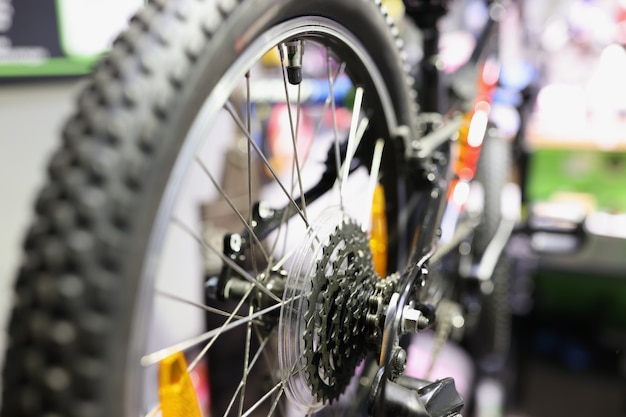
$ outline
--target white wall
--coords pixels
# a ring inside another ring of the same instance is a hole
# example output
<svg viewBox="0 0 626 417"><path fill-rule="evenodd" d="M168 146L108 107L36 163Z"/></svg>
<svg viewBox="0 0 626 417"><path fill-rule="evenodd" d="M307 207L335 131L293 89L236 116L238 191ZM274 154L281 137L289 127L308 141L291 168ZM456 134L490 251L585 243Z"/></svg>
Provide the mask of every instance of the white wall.
<svg viewBox="0 0 626 417"><path fill-rule="evenodd" d="M21 246L25 231L32 217L34 199L45 178L47 160L60 141L59 134L63 121L70 114L80 82L74 81L61 81L44 83L27 83L15 85L0 85L0 327L0 362L2 361L6 337L4 330L11 303L12 285L21 257Z"/></svg>

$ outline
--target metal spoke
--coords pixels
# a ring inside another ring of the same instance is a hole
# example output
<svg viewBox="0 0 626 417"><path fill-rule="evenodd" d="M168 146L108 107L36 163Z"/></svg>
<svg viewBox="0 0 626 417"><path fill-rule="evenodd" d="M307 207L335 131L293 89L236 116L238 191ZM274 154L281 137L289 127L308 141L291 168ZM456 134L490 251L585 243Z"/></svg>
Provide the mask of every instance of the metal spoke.
<svg viewBox="0 0 626 417"><path fill-rule="evenodd" d="M290 131L292 142L292 147L294 156L294 160L300 194L303 197L304 195L301 176L299 157L297 150L297 131L298 125L294 125L290 100L289 95L289 91L285 64L284 63L284 52L281 44L276 47L278 47L281 60L282 75L289 121L290 127ZM306 218L308 218L306 211L306 204L305 199L301 197L302 205L302 210ZM298 93L298 100L297 104L298 110L300 105L299 101L301 96ZM299 109L298 111L298 116L295 123L299 122Z"/></svg>
<svg viewBox="0 0 626 417"><path fill-rule="evenodd" d="M363 219L362 224L367 225L367 230L371 230L371 214L372 210L371 207L373 203L374 195L378 182L378 178L382 159L382 155L384 147L384 139L378 139L375 145L371 168L369 177L368 192L368 197L367 201L369 206L364 212L366 219Z"/></svg>
<svg viewBox="0 0 626 417"><path fill-rule="evenodd" d="M160 350L143 356L141 362L141 366L149 366L158 363L172 354L180 351L184 351L203 342L223 333L245 324L282 307L283 305L288 304L303 296L299 295L258 311L251 315L231 322L225 326L205 332L195 337Z"/></svg>
<svg viewBox="0 0 626 417"><path fill-rule="evenodd" d="M327 66L327 75L329 87L329 92L331 111L331 115L333 128L336 171L339 177L340 182L342 180L341 177L340 163L341 159L339 145L339 139L337 123L336 112L336 105L334 95L334 83L331 71L331 57L330 48L326 46ZM340 192L340 207L343 212L343 198Z"/></svg>
<svg viewBox="0 0 626 417"><path fill-rule="evenodd" d="M281 234L283 228L287 229L289 226L287 221L288 219L288 214L287 210L284 210L281 219L280 224L276 232L276 236L272 244L270 252L272 254L272 258L276 252L278 244L280 240ZM288 231L285 231L284 235L284 239L286 242ZM280 268L280 266L274 265L274 268ZM287 246L285 242L283 244L283 248Z"/></svg>
<svg viewBox="0 0 626 417"><path fill-rule="evenodd" d="M267 415L269 417L273 415L276 408L280 402L280 399L284 393L284 385L280 392L279 392L270 409ZM286 412L284 412L281 414L285 416L287 415Z"/></svg>
<svg viewBox="0 0 626 417"><path fill-rule="evenodd" d="M248 202L249 215L248 224L252 224L252 181L251 146L249 141L247 141L247 148ZM252 324L250 321L247 326L246 337L246 343L244 357L244 372L242 376L243 392L245 393L245 386L247 381L250 343L251 329ZM250 91L250 70L246 74L246 110L247 128L248 136L251 136L251 114ZM252 260L253 266L253 270L257 275L258 273L255 256L255 245L251 245ZM241 416L244 403L245 394L241 395L238 416ZM262 246L259 241L259 247L263 253L266 260L268 259ZM251 304L249 307L249 315L253 312L253 308Z"/></svg>
<svg viewBox="0 0 626 417"><path fill-rule="evenodd" d="M295 245L289 249L283 256L283 257L278 260L274 265L273 268L278 269L282 268L282 267L286 261L287 262L291 257L295 255L299 248L297 245Z"/></svg>
<svg viewBox="0 0 626 417"><path fill-rule="evenodd" d="M226 328L233 320L235 315L247 300L251 292L252 288L250 288L241 298L239 302L225 322L219 328L215 329L218 330L215 335L211 337L210 341L206 344L190 365L188 367L189 372L194 369L200 361L206 354L218 338L224 333ZM248 318L246 317L240 320L245 320Z"/></svg>
<svg viewBox="0 0 626 417"><path fill-rule="evenodd" d="M263 358L265 362L265 366L270 370L275 369L276 365L276 356L270 357L268 353L266 348L262 353L263 354ZM260 333L259 326L254 328L256 335L260 343L264 339ZM276 407L278 403L278 399L274 404L273 404L269 413L268 412L268 417L273 415L273 412ZM281 407L281 411L280 415L287 416L287 413L283 404ZM280 397L279 394L278 398Z"/></svg>
<svg viewBox="0 0 626 417"><path fill-rule="evenodd" d="M209 178L215 187L218 191L224 198L233 211L238 217L244 226L248 231L255 242L259 248L265 260L269 260L269 256L264 250L262 245L251 226L249 225L252 223L245 219L239 210L238 210L233 202L219 183L218 183L210 172L208 168L201 159L196 156L195 160L200 166L205 173Z"/></svg>
<svg viewBox="0 0 626 417"><path fill-rule="evenodd" d="M303 367L295 371L295 363L293 368L291 369L289 375L285 378L280 381L272 388L262 397L251 406L241 417L246 417L248 416L265 401L269 398L278 390L279 390L277 397L273 400L272 406L268 414L268 417L272 415L282 396L284 392L285 386L288 378L294 375L298 372L302 371Z"/></svg>
<svg viewBox="0 0 626 417"><path fill-rule="evenodd" d="M231 316L231 313L209 306L205 304L195 302L176 295L158 289L155 291L157 295L176 301L193 306L211 313L222 316L229 317ZM235 315L234 317L240 319L246 317L244 316Z"/></svg>
<svg viewBox="0 0 626 417"><path fill-rule="evenodd" d="M324 116L329 107L331 103L331 98L330 93L326 99L325 98L324 104L321 110L319 119L315 127L313 137L316 137L321 127L324 120ZM337 69L333 77L333 83L338 79L340 75L344 73L346 65L345 62L342 62Z"/></svg>
<svg viewBox="0 0 626 417"><path fill-rule="evenodd" d="M247 417L254 411L265 401L269 398L278 390L280 390L281 395L284 390L284 382L280 381L282 382L278 384L270 390L256 402L245 412L247 413L242 414L241 417Z"/></svg>
<svg viewBox="0 0 626 417"><path fill-rule="evenodd" d="M367 118L363 119L364 123L360 123L360 115L363 96L363 87L357 87L355 94L355 99L352 111L352 115L345 158L343 165L341 174L339 177L341 182L340 185L340 194L343 195L349 172L352 159L360 143L363 134L357 136L357 130L361 130L363 133L369 122ZM359 129L360 126L365 126L364 128Z"/></svg>
<svg viewBox="0 0 626 417"><path fill-rule="evenodd" d="M246 385L248 377L248 373L249 359L251 339L252 329L252 324L250 321L247 325L246 334L246 339L244 355L244 365L243 363L244 370L240 384L241 384L242 388L241 387L242 394L240 397L240 402L239 406L238 415L241 417L243 411L245 395ZM252 314L253 310L253 306L249 306L249 314Z"/></svg>
<svg viewBox="0 0 626 417"><path fill-rule="evenodd" d="M253 209L252 186L252 148L249 141L247 141L247 153L248 199L248 221L245 227L249 227L248 225L253 224ZM251 75L249 70L245 75L246 81L246 110L247 136L252 137L252 124L251 119L252 115L251 96L250 77ZM251 232L258 245L250 245L252 266L254 273L258 275L256 252L258 246L265 260L268 261L268 256L255 234Z"/></svg>
<svg viewBox="0 0 626 417"><path fill-rule="evenodd" d="M237 264L220 250L208 241L199 235L185 223L175 217L172 222L180 227L184 230L201 245L218 255L225 263L239 274L243 278L251 283L262 292L278 302L281 302L280 298L270 291L254 277Z"/></svg>
<svg viewBox="0 0 626 417"><path fill-rule="evenodd" d="M288 199L291 206L295 209L297 214L301 217L305 224L309 226L308 220L302 211L284 185L280 180L277 174L259 147L248 133L230 101L227 101L224 106L235 122L246 136L246 137L274 178L276 182L282 190L284 194Z"/></svg>
<svg viewBox="0 0 626 417"><path fill-rule="evenodd" d="M244 367L244 375L248 374L261 356L265 349L265 346L269 340L269 336L263 339L253 358L250 360L248 365ZM228 415L235 402L238 395L240 391L245 390L245 382L242 380L233 394L224 415ZM241 415L241 411L239 415ZM243 400L243 393L242 398Z"/></svg>
<svg viewBox="0 0 626 417"><path fill-rule="evenodd" d="M145 417L156 417L160 410L160 404L158 404L152 408L146 415Z"/></svg>

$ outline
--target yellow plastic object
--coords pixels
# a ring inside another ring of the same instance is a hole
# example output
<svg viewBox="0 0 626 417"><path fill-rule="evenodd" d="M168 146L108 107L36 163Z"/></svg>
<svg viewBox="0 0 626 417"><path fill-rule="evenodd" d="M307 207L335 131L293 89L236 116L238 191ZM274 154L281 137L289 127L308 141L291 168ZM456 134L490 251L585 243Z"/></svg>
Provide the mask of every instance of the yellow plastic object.
<svg viewBox="0 0 626 417"><path fill-rule="evenodd" d="M280 55L277 49L278 48L272 48L272 49L265 53L261 60L264 66L269 67L279 67L281 66L281 62Z"/></svg>
<svg viewBox="0 0 626 417"><path fill-rule="evenodd" d="M404 5L402 0L382 0L382 3L386 8L389 14L395 22L399 22L399 21L404 13Z"/></svg>
<svg viewBox="0 0 626 417"><path fill-rule="evenodd" d="M187 369L187 364L183 352L178 352L163 360L159 365L159 396L161 413L162 417L202 417L202 415L194 387L189 373Z"/></svg>
<svg viewBox="0 0 626 417"><path fill-rule="evenodd" d="M387 222L385 210L385 197L383 187L379 184L375 189L373 197L371 219L370 242L370 248L372 252L374 267L377 274L381 277L385 277L387 273L387 249L388 245L387 234Z"/></svg>

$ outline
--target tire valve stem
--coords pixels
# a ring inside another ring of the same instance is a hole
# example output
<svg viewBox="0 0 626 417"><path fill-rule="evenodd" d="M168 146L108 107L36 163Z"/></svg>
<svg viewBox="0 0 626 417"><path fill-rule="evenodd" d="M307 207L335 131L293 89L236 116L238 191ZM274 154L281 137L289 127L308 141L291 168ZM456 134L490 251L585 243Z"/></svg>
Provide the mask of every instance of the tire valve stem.
<svg viewBox="0 0 626 417"><path fill-rule="evenodd" d="M291 85L299 85L302 80L302 64L303 44L302 40L292 40L284 43L284 47L286 51L286 57L287 63L286 67L288 80Z"/></svg>

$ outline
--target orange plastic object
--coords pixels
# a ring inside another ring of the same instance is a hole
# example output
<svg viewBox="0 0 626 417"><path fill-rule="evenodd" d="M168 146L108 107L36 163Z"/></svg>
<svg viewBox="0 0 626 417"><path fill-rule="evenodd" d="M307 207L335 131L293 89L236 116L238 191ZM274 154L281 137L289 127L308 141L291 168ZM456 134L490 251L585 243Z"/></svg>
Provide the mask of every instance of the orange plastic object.
<svg viewBox="0 0 626 417"><path fill-rule="evenodd" d="M482 142L486 134L493 96L499 78L500 68L495 62L487 61L483 65L480 76L477 81L478 95L475 99L471 110L463 115L463 120L459 132L458 147L459 145L458 158L453 166L455 177L449 190L448 199L453 198L453 192L457 190L456 185L460 182L468 182L473 179L475 175L482 146Z"/></svg>
<svg viewBox="0 0 626 417"><path fill-rule="evenodd" d="M375 188L372 205L370 239L370 247L372 252L375 271L381 277L385 277L387 273L387 249L388 245L387 236L387 222L385 210L385 199L383 187L380 184Z"/></svg>
<svg viewBox="0 0 626 417"><path fill-rule="evenodd" d="M183 352L178 352L163 360L159 365L159 396L161 413L162 417L202 417L202 415L190 374L187 369L187 365Z"/></svg>

